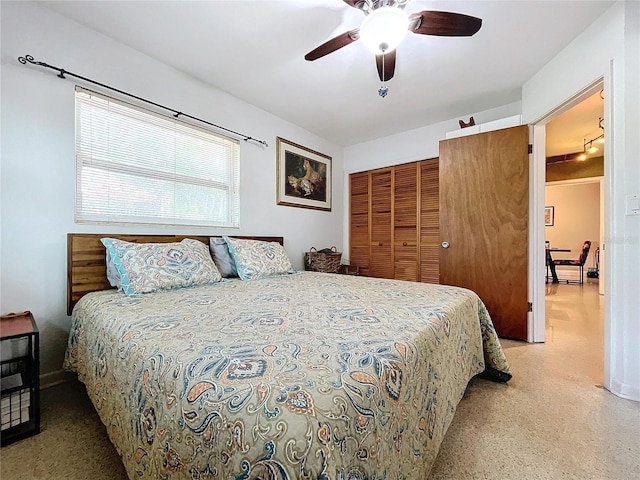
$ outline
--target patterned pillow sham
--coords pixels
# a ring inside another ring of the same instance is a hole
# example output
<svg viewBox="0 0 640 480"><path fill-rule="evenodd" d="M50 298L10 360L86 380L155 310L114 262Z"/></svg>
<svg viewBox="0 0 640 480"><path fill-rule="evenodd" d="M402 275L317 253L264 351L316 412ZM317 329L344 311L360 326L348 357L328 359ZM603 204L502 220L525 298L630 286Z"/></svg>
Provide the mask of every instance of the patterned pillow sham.
<svg viewBox="0 0 640 480"><path fill-rule="evenodd" d="M254 240L238 239L223 236L229 248L229 251L234 260L238 274L241 280L251 280L271 276L295 273L293 269L290 261L282 245L277 242L270 242Z"/></svg>
<svg viewBox="0 0 640 480"><path fill-rule="evenodd" d="M238 277L236 266L234 260L229 252L229 248L225 240L221 237L211 237L209 241L209 245L212 257L216 266L224 278Z"/></svg>
<svg viewBox="0 0 640 480"><path fill-rule="evenodd" d="M180 242L170 243L133 243L107 237L100 240L106 248L108 261L112 264L107 266L108 280L116 285L119 290L129 296L133 295L177 288L208 284L221 281L221 276L214 263L206 245L199 241L191 239L185 239Z"/></svg>
<svg viewBox="0 0 640 480"><path fill-rule="evenodd" d="M109 282L112 287L119 287L121 280L120 274L115 266L115 263L111 257L111 253L109 248L106 248L106 272L107 278Z"/></svg>

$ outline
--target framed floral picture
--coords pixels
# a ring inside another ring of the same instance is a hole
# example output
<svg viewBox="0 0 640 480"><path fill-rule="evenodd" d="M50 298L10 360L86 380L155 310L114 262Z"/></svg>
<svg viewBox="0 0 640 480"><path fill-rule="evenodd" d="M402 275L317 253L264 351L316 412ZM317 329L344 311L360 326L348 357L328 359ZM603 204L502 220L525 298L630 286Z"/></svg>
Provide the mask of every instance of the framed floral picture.
<svg viewBox="0 0 640 480"><path fill-rule="evenodd" d="M277 152L277 204L281 205L331 211L331 157L307 148L277 136L276 148Z"/></svg>

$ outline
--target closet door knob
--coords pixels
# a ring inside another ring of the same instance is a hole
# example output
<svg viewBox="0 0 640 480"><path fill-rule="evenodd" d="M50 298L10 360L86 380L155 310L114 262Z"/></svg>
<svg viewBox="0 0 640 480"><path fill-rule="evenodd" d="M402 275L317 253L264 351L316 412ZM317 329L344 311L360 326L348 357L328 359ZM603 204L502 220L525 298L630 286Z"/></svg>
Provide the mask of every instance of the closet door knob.
<svg viewBox="0 0 640 480"><path fill-rule="evenodd" d="M403 242L403 246L407 246L407 242Z"/></svg>
<svg viewBox="0 0 640 480"><path fill-rule="evenodd" d="M450 245L449 242L445 241L443 241L441 245L442 245L442 247L446 249L449 248Z"/></svg>

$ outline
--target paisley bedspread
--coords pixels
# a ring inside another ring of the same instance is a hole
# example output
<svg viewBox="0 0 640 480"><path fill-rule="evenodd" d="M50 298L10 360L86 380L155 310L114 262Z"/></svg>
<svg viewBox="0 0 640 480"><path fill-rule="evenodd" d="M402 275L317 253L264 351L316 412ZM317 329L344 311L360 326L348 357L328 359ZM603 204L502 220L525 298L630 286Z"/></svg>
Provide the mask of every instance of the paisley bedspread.
<svg viewBox="0 0 640 480"><path fill-rule="evenodd" d="M219 284L127 297L113 290L88 294L76 305L64 367L79 374L131 479L350 479L426 479L469 379L487 368L510 379L510 371L485 306L473 292L459 288L345 275L306 272L246 282L235 280Z"/></svg>

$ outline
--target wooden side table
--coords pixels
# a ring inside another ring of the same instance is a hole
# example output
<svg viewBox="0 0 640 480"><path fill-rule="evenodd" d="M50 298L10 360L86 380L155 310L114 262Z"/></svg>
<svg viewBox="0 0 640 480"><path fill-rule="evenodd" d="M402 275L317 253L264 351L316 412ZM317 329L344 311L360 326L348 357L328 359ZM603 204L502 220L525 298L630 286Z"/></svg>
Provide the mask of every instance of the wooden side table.
<svg viewBox="0 0 640 480"><path fill-rule="evenodd" d="M349 265L341 264L338 272L339 274L352 275L359 275L359 267L355 265Z"/></svg>
<svg viewBox="0 0 640 480"><path fill-rule="evenodd" d="M40 432L39 353L39 334L36 323L30 311L11 313L0 317L0 340L1 344L0 371L0 389L1 417L0 444L5 445Z"/></svg>

